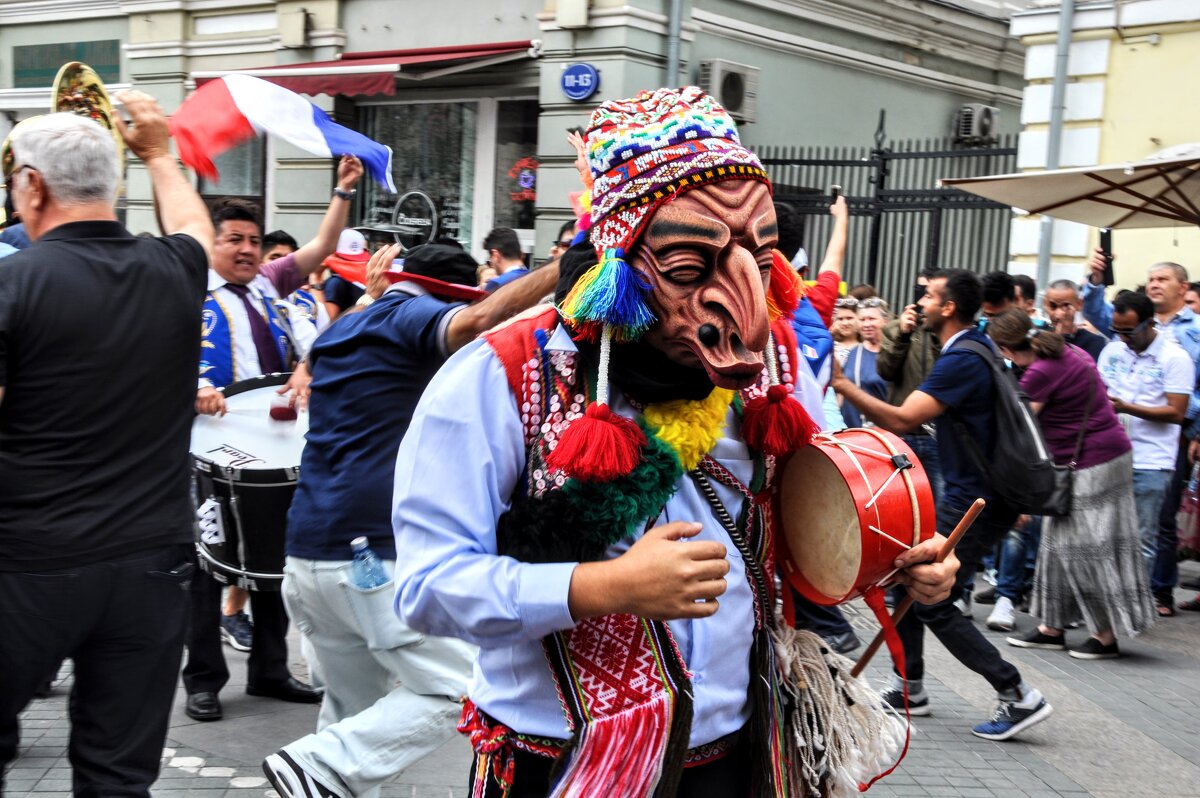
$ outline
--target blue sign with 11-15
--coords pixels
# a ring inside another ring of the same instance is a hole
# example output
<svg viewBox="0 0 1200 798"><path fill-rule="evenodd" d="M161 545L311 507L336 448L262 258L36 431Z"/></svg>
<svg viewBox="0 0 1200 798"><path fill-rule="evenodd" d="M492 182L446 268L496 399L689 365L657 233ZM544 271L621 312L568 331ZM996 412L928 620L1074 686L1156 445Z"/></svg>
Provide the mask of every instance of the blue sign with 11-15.
<svg viewBox="0 0 1200 798"><path fill-rule="evenodd" d="M561 78L561 89L567 98L574 101L581 101L586 100L595 94L599 87L599 77L598 72L591 64L583 63L576 63L568 66L563 70Z"/></svg>

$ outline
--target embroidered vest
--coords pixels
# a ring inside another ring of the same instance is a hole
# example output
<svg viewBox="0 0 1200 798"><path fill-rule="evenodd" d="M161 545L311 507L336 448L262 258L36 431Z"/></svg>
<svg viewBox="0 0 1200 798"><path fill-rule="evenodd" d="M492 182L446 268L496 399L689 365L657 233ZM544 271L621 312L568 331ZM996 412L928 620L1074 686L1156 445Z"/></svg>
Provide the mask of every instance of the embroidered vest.
<svg viewBox="0 0 1200 798"><path fill-rule="evenodd" d="M209 291L202 309L201 350L199 376L210 381L216 388L223 388L235 381L237 370L234 351L233 326L229 312L215 295L213 291ZM261 304L266 308L267 321L285 367L290 367L294 360L290 326L280 315L269 298Z"/></svg>

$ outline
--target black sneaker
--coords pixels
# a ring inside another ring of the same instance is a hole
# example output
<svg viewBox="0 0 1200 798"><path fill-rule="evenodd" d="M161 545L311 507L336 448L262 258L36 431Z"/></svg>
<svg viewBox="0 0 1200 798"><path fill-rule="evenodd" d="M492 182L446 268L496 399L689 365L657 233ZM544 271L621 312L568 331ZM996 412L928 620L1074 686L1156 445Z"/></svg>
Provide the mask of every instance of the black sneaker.
<svg viewBox="0 0 1200 798"><path fill-rule="evenodd" d="M222 614L220 622L220 631L223 641L237 651L247 652L251 650L253 635L253 625L243 610L233 615L226 615Z"/></svg>
<svg viewBox="0 0 1200 798"><path fill-rule="evenodd" d="M1084 643L1069 650L1069 656L1079 659L1091 660L1108 659L1114 659L1120 656L1119 648L1115 641L1109 645L1102 644L1096 637L1089 637Z"/></svg>
<svg viewBox="0 0 1200 798"><path fill-rule="evenodd" d="M930 715L931 711L929 700L924 688L916 693L910 691L908 698L908 714L914 717L921 717ZM881 698L884 703L896 710L899 714L903 715L905 711L903 691L894 687L890 687L881 693Z"/></svg>
<svg viewBox="0 0 1200 798"><path fill-rule="evenodd" d="M998 741L1006 740L1050 716L1054 710L1038 690L1031 690L1021 702L1003 700L999 701L991 719L973 728L973 734L981 738Z"/></svg>
<svg viewBox="0 0 1200 798"><path fill-rule="evenodd" d="M282 749L264 759L262 764L263 772L282 798L343 798L342 794L335 791L304 769L285 750Z"/></svg>
<svg viewBox="0 0 1200 798"><path fill-rule="evenodd" d="M1010 636L1006 638L1007 643L1015 647L1057 650L1066 650L1065 635L1056 636L1043 634L1040 629L1036 628L1023 636L1015 637Z"/></svg>
<svg viewBox="0 0 1200 798"><path fill-rule="evenodd" d="M990 585L974 593L973 598L974 603L984 605L991 605L995 604L997 595L995 585Z"/></svg>

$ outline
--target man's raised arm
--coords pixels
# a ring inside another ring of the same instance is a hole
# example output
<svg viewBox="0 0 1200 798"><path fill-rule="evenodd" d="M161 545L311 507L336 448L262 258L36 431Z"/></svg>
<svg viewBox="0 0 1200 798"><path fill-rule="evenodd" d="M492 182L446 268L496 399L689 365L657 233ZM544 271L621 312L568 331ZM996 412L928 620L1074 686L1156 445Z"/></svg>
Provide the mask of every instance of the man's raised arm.
<svg viewBox="0 0 1200 798"><path fill-rule="evenodd" d="M142 161L150 175L158 218L163 233L169 235L180 233L185 234L196 240L210 258L214 239L214 231L208 209L199 195L187 180L170 152L167 120L156 100L148 94L134 89L118 93L117 98L123 105L131 120L127 125L119 115L114 120L127 146Z"/></svg>

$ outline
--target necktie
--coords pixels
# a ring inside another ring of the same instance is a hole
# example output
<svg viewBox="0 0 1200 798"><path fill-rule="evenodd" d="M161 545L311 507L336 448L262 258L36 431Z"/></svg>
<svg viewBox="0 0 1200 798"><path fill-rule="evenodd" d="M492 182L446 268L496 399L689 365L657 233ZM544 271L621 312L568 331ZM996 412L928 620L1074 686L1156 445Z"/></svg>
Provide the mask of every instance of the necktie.
<svg viewBox="0 0 1200 798"><path fill-rule="evenodd" d="M249 286L227 283L225 287L238 296L246 309L250 324L252 338L257 352L260 368L263 374L279 372L284 370L283 364L269 324L249 297Z"/></svg>

